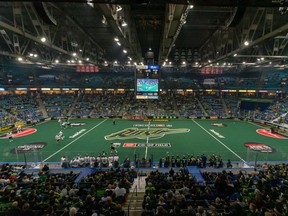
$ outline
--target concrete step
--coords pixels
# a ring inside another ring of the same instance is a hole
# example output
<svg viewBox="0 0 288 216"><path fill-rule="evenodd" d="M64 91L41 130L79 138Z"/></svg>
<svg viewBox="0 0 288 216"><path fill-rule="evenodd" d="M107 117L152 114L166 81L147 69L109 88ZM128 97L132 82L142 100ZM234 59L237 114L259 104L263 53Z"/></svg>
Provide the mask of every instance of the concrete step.
<svg viewBox="0 0 288 216"><path fill-rule="evenodd" d="M142 207L143 200L133 200L129 201L129 200L126 202L125 203L123 206L124 207L128 207L129 203L131 208L131 206L137 206Z"/></svg>
<svg viewBox="0 0 288 216"><path fill-rule="evenodd" d="M142 214L142 209L140 210L131 210L131 208L128 215L128 211L124 210L126 211L126 215L129 216L141 216Z"/></svg>

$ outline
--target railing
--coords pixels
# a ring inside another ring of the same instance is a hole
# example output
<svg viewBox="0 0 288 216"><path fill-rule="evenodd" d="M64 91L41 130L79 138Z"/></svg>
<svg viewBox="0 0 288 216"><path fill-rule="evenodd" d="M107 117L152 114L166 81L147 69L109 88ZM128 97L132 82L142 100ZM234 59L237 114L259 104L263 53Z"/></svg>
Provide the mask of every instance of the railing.
<svg viewBox="0 0 288 216"><path fill-rule="evenodd" d="M132 193L131 198L130 198L127 211L128 211L127 214L129 216L130 212L130 207L132 199L133 201L134 194L135 192L137 197L137 185L136 185L133 190Z"/></svg>

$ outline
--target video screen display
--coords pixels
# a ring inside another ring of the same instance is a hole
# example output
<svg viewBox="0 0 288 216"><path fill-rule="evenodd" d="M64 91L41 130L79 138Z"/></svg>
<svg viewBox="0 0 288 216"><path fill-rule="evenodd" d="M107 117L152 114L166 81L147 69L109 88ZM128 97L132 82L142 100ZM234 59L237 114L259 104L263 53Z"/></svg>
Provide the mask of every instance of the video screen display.
<svg viewBox="0 0 288 216"><path fill-rule="evenodd" d="M143 66L138 66L136 67L135 76L136 99L159 99L159 87L160 73L159 69L160 69L158 65L141 65Z"/></svg>
<svg viewBox="0 0 288 216"><path fill-rule="evenodd" d="M137 92L158 92L158 79L137 79Z"/></svg>

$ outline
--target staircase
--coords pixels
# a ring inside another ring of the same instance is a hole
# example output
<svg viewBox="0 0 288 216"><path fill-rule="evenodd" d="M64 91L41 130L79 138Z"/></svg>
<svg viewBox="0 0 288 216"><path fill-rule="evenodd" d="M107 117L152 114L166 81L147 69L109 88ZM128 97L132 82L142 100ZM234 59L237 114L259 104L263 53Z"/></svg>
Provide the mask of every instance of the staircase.
<svg viewBox="0 0 288 216"><path fill-rule="evenodd" d="M145 193L145 188L146 184L145 179L147 177L138 176L134 181L134 182L131 188L132 188L133 191L130 191L127 200L124 205L123 207L125 211L127 216L141 216L142 212L142 203L144 199ZM137 187L137 189L136 188L134 192L134 188ZM137 191L137 193L136 194L136 189Z"/></svg>
<svg viewBox="0 0 288 216"><path fill-rule="evenodd" d="M202 113L204 113L205 116L208 116L208 114L201 102L198 98L195 98L195 100L196 100L198 104L201 109Z"/></svg>
<svg viewBox="0 0 288 216"><path fill-rule="evenodd" d="M72 113L76 105L79 98L79 95L77 95L74 100L72 104L70 109L69 110L67 116L71 116Z"/></svg>
<svg viewBox="0 0 288 216"><path fill-rule="evenodd" d="M227 105L224 99L222 97L221 100L224 110L224 111L227 115L229 112Z"/></svg>
<svg viewBox="0 0 288 216"><path fill-rule="evenodd" d="M40 111L41 111L44 118L48 118L48 114L45 106L43 103L43 102L39 94L38 94L36 98L36 100L39 106Z"/></svg>

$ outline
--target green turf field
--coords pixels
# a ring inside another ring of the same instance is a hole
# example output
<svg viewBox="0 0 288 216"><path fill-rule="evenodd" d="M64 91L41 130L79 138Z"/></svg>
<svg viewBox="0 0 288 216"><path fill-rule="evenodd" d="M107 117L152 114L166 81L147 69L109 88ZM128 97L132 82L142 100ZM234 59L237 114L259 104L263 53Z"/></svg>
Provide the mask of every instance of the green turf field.
<svg viewBox="0 0 288 216"><path fill-rule="evenodd" d="M55 135L61 130L58 121L50 121L34 126L37 131L32 134L15 138L13 142L9 142L9 140L4 138L0 139L1 148L0 153L2 162L22 161L37 162L43 161L48 162L59 162L62 155L66 156L70 159L79 153L82 155L97 155L103 150L110 152L110 145L112 142L122 144L117 149L121 163L126 156L133 160L135 154L139 158L153 158L154 161L158 161L160 157L164 157L168 154L181 156L189 154L199 155L203 153L207 155L214 154L220 154L224 160L230 159L234 161L253 161L257 158L258 161L286 161L288 158L288 139L285 138L281 139L273 137L268 137L257 133L256 130L262 127L251 123L234 120L173 120L166 122L152 122L121 120L117 120L114 126L112 119L73 119L70 123L84 123L84 125L71 127L64 130L65 139L61 140L60 144L56 144ZM243 145L246 143L255 145L255 143L268 145L274 152L263 152L251 150ZM29 149L24 153L18 152L17 154L12 152L15 147L31 144L42 145L42 149L34 150Z"/></svg>

